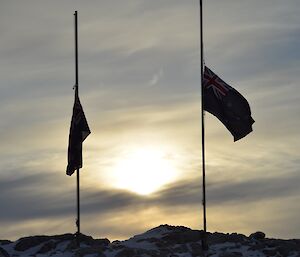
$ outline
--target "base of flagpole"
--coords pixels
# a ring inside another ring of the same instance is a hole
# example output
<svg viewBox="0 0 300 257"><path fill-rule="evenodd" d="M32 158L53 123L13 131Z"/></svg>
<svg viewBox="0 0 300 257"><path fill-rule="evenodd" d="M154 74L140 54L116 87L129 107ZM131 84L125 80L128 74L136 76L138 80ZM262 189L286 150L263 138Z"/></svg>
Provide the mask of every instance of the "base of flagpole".
<svg viewBox="0 0 300 257"><path fill-rule="evenodd" d="M209 247L207 243L207 239L206 234L202 240L201 239L202 250L204 251L208 251L209 249Z"/></svg>
<svg viewBox="0 0 300 257"><path fill-rule="evenodd" d="M78 249L80 246L80 234L81 233L77 232L74 234L76 242Z"/></svg>

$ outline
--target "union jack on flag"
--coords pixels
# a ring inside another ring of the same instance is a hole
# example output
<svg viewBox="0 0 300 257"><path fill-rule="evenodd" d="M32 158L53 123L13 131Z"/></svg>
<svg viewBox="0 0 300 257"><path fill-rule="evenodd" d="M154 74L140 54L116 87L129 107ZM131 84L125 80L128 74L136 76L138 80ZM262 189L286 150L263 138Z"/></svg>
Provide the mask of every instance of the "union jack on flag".
<svg viewBox="0 0 300 257"><path fill-rule="evenodd" d="M214 115L221 121L234 137L234 142L244 137L249 134L252 130L252 124L255 122L251 116L251 112L249 104L247 100L236 90L225 82L214 73L209 68L205 67L204 71L203 82L203 104L204 110Z"/></svg>
<svg viewBox="0 0 300 257"><path fill-rule="evenodd" d="M218 99L222 99L227 93L229 91L233 88L229 86L229 85L220 78L213 72L207 67L205 65L203 81L203 85L205 89L210 89L211 87L215 95Z"/></svg>
<svg viewBox="0 0 300 257"><path fill-rule="evenodd" d="M78 92L78 86L75 90L75 98L73 107L73 111L70 129L69 137L68 156L67 175L71 176L75 171L77 169L82 168L82 144L83 142L91 132L88 125L82 106L79 99Z"/></svg>

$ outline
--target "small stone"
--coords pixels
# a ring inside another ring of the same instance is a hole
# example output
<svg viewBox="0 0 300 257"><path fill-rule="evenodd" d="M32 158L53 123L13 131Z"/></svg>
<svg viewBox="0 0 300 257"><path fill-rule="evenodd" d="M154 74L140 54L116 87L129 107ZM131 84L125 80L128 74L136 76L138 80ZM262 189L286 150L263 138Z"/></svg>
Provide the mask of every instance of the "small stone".
<svg viewBox="0 0 300 257"><path fill-rule="evenodd" d="M266 236L264 232L258 231L259 232L252 233L249 237L250 239L261 240L265 239L265 235Z"/></svg>

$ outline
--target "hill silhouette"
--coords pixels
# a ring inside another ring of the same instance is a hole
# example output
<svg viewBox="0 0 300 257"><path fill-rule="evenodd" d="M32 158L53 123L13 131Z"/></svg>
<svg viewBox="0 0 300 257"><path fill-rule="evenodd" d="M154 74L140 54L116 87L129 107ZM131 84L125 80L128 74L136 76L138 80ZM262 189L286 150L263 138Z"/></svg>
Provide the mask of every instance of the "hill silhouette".
<svg viewBox="0 0 300 257"><path fill-rule="evenodd" d="M115 241L111 242L107 239L97 239L81 234L80 237L80 248L72 234L68 234L49 236L33 236L21 238L14 242L7 240L0 240L0 257L46 257L50 256L55 257L125 257L195 257L199 256L222 257L240 257L244 256L261 257L300 257L300 239L295 239L287 240L266 238L264 232L256 232L248 236L235 233L230 234L218 233L208 233L208 238L209 250L204 253L201 246L201 240L203 236L203 231L190 229L186 227L180 226L161 225L144 233L123 241Z"/></svg>

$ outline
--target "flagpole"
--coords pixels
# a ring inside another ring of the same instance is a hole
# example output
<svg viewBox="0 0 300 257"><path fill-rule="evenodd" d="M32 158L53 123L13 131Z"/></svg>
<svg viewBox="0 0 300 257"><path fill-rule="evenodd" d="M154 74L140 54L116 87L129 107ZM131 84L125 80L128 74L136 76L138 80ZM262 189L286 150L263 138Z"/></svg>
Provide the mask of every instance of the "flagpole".
<svg viewBox="0 0 300 257"><path fill-rule="evenodd" d="M203 15L202 4L202 0L199 0L200 10L200 52L201 72L201 120L202 142L202 178L203 200L203 227L204 235L202 241L202 249L204 250L208 250L207 237L207 233L206 214L206 191L205 170L205 136L204 117L205 113L204 112L204 98L203 77L203 67L204 63L203 52Z"/></svg>
<svg viewBox="0 0 300 257"><path fill-rule="evenodd" d="M80 192L79 188L80 183L79 174L79 169L78 167L76 174L77 172L77 218L76 222L77 230L77 238L80 234Z"/></svg>
<svg viewBox="0 0 300 257"><path fill-rule="evenodd" d="M78 27L77 29L78 25L77 11L76 10L74 14L75 22L75 92L78 93Z"/></svg>
<svg viewBox="0 0 300 257"><path fill-rule="evenodd" d="M78 53L78 19L77 12L76 10L74 14L75 20L75 96L78 96ZM78 247L80 244L79 240L80 230L80 182L79 169L78 167L76 171L77 175L77 218L76 222L77 230L76 236Z"/></svg>

